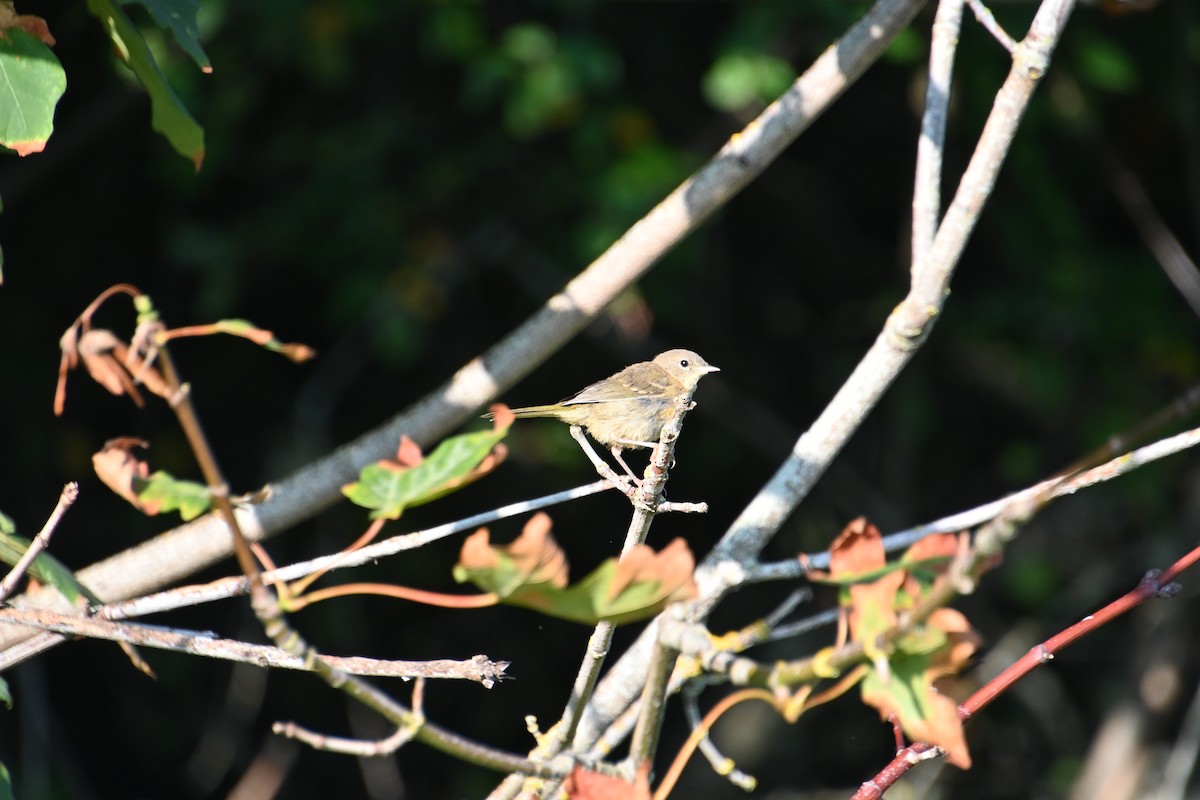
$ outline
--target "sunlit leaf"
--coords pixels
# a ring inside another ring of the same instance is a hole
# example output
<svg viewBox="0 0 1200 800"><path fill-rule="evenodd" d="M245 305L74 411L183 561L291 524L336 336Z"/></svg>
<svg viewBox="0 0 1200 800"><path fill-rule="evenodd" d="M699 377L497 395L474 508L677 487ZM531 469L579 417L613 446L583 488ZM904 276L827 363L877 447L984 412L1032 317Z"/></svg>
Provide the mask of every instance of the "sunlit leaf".
<svg viewBox="0 0 1200 800"><path fill-rule="evenodd" d="M260 328L247 320L239 319L227 319L212 324L213 331L243 337L267 349L281 354L298 363L309 360L315 356L316 352L306 345L297 343L284 343L277 339L271 331Z"/></svg>
<svg viewBox="0 0 1200 800"><path fill-rule="evenodd" d="M549 517L535 526L527 525L521 537L508 546L490 546L486 529L479 531L466 541L453 575L460 583L469 581L484 590L499 596L502 602L535 610L550 616L591 625L602 619L623 623L653 616L670 603L695 597L697 590L693 580L694 557L684 541L678 538L659 553L642 544L621 560L608 559L577 584L566 586L566 560L549 533Z"/></svg>
<svg viewBox="0 0 1200 800"><path fill-rule="evenodd" d="M178 510L183 521L189 521L207 512L211 506L212 500L211 492L205 485L191 481L179 481L165 471L157 471L145 479L135 479L134 484L138 498L145 513L152 515Z"/></svg>
<svg viewBox="0 0 1200 800"><path fill-rule="evenodd" d="M363 468L357 481L342 487L343 494L354 503L372 510L372 518L398 519L405 509L427 503L453 492L494 468L507 453L499 443L506 433L506 429L491 429L468 433L446 439L427 457L414 465L392 461L381 461Z"/></svg>
<svg viewBox="0 0 1200 800"><path fill-rule="evenodd" d="M539 511L527 522L520 536L508 545L491 545L487 528L481 529L466 539L461 549L459 562L454 569L454 578L460 582L469 580L480 588L504 599L523 589L545 586L552 590L560 590L566 586L568 566L565 555L550 534L551 522L548 515Z"/></svg>
<svg viewBox="0 0 1200 800"><path fill-rule="evenodd" d="M10 28L0 33L0 143L23 156L42 151L53 130L53 121L55 109L66 88L65 71L49 47L33 35L19 28Z"/></svg>

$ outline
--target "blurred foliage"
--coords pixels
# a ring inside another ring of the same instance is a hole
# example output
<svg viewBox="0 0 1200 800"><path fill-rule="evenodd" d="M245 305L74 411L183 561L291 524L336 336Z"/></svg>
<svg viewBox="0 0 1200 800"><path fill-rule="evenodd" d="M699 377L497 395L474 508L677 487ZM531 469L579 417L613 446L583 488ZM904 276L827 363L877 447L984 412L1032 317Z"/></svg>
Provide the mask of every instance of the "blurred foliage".
<svg viewBox="0 0 1200 800"><path fill-rule="evenodd" d="M170 326L243 316L320 352L312 364L296 366L233 342L180 342L177 359L236 492L282 476L413 402L521 320L704 161L867 7L838 0L797 4L476 0L383 4L366 0L206 0L194 23L214 72L207 74L138 8L131 9L158 66L206 135L200 173L151 130L147 95L113 67L112 44L81 3L45 11L68 82L45 153L0 161L3 355L0 505L24 531L39 528L65 480L80 479L83 495L54 538L53 555L75 570L158 532L91 477L90 455L108 437L132 434L154 442L154 460L179 475L195 471L169 413L80 388L64 420L50 416L59 335L93 295L123 280L151 294ZM1166 0L1144 13L1113 15L1088 5L1077 9L956 276L952 298L928 343L770 550L771 558L824 549L846 520L865 513L888 531L990 500L1053 471L1149 414L1200 377L1195 320L1122 210L1097 153L1108 149L1135 174L1167 225L1195 258L1200 224L1198 21L1194 3ZM724 370L698 393L671 485L672 498L710 502L708 516L661 520L651 545L684 535L701 558L849 373L905 290L913 164L930 10L764 175L650 273L612 312L503 399L515 405L549 400L670 346L690 346ZM134 674L116 648L86 641L62 647L10 675L16 710L0 716L0 762L19 764L18 797L226 795L278 718L345 735L346 707L307 676L247 674L180 655L150 654L159 682ZM1192 545L1197 514L1195 458L1184 455L1058 504L1033 524L965 606L986 641L1051 634ZM520 752L532 746L522 718L560 714L587 632L516 608L444 613L364 597L314 606L296 621L326 651L404 658L489 656L513 661L516 680L491 689L428 687L425 712L452 730ZM1191 589L1150 617L1126 620L1056 659L1051 679L998 704L967 727L976 767L945 776L948 795L1022 798L1065 794L1114 698L1135 696L1146 653L1177 654L1169 665L1184 681L1200 669L1200 655L1179 618L1196 603ZM890 729L848 700L817 710L805 725L728 728L727 737L757 743L738 756L767 792L856 786L891 756ZM593 479L562 425L516 425L508 463L448 501L405 511L404 531ZM968 15L961 39L949 125L945 195L950 196L1009 64L1007 54ZM616 552L627 520L621 499L604 494L555 511L556 532L582 575ZM409 797L482 797L495 778L413 745L395 756ZM268 544L279 563L333 551L359 535L362 515L348 503ZM281 797L363 793L354 760L302 750ZM380 579L451 592L456 541L379 565ZM153 620L254 637L245 608L232 604ZM783 587L757 587L725 602L713 625L739 627L769 609ZM742 797L698 763L688 768L677 796ZM1019 37L1034 4L996 5L997 20ZM762 657L792 657L829 643L827 638L775 644ZM1150 735L1170 743L1180 699L1158 713ZM673 710L663 737L668 752L687 735ZM516 536L516 521L493 529L497 540ZM22 713L44 722L43 735L20 723Z"/></svg>

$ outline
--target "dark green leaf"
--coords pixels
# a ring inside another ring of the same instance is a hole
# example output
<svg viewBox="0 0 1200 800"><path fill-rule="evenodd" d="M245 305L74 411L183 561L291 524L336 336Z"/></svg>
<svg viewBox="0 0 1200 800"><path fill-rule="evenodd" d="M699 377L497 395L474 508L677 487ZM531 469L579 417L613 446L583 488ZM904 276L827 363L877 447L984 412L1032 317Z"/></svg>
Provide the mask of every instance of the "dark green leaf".
<svg viewBox="0 0 1200 800"><path fill-rule="evenodd" d="M11 777L4 762L0 762L0 800L14 800L14 794L12 788ZM4 683L1 679L0 683Z"/></svg>
<svg viewBox="0 0 1200 800"><path fill-rule="evenodd" d="M123 5L139 4L146 8L158 25L170 31L180 46L192 59L202 71L208 73L212 71L211 64L199 41L199 29L196 18L200 8L198 0L121 0Z"/></svg>
<svg viewBox="0 0 1200 800"><path fill-rule="evenodd" d="M120 58L127 64L150 95L152 112L152 127L164 136L179 153L192 160L198 170L204 159L204 131L192 117L168 83L145 41L126 14L110 0L88 0L88 8L102 23Z"/></svg>

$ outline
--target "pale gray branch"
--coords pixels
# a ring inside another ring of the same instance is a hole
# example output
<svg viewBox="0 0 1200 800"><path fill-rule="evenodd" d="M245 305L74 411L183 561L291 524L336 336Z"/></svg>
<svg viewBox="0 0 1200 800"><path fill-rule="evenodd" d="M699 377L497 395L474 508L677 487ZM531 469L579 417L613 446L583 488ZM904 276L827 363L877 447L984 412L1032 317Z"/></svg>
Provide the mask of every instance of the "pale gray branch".
<svg viewBox="0 0 1200 800"><path fill-rule="evenodd" d="M311 671L312 667L303 660L275 647L219 638L212 633L155 626L115 622L32 609L0 608L0 622L25 626L61 634L113 641L272 668ZM385 660L360 657L321 656L328 663L350 674L408 679L417 677L430 678L471 680L489 687L502 678L509 662L493 662L481 655L465 661L443 660L421 661Z"/></svg>
<svg viewBox="0 0 1200 800"><path fill-rule="evenodd" d="M934 533L963 531L993 520L1013 505L1033 499L1049 489L1048 500L1073 494L1082 489L1117 478L1150 463L1200 444L1200 427L1161 440L1116 457L1101 465L1067 478L1051 478L1000 499L908 529L890 534L882 538L885 552L899 551ZM803 563L798 559L753 565L747 568L744 575L746 581L791 580L801 577L810 569L826 569L829 565L830 555L828 551L807 555Z"/></svg>

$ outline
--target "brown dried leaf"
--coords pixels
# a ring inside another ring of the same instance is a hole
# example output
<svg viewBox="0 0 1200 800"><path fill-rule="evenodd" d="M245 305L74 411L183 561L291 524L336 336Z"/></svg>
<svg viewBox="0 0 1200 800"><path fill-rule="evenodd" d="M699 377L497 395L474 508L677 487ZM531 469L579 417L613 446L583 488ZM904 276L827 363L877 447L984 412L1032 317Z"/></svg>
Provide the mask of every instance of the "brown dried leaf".
<svg viewBox="0 0 1200 800"><path fill-rule="evenodd" d="M95 381L116 396L128 395L140 408L144 402L123 362L127 354L126 344L107 329L93 329L84 333L79 340L78 352L89 373Z"/></svg>
<svg viewBox="0 0 1200 800"><path fill-rule="evenodd" d="M50 32L47 23L43 18L33 15L15 13L14 3L9 0L4 0L0 5L0 35L5 35L9 29L19 29L38 39L48 46L54 46L57 42Z"/></svg>
<svg viewBox="0 0 1200 800"><path fill-rule="evenodd" d="M140 510L145 510L134 486L135 479L146 479L149 474L148 464L134 455L133 450L137 448L145 449L149 446L147 442L135 437L119 437L107 441L101 451L92 456L94 470L100 479L112 490Z"/></svg>
<svg viewBox="0 0 1200 800"><path fill-rule="evenodd" d="M582 767L576 767L563 785L563 789L571 800L650 800L651 794L649 782L650 768L649 762L645 762L639 767L634 783L629 783L620 779L589 771Z"/></svg>

